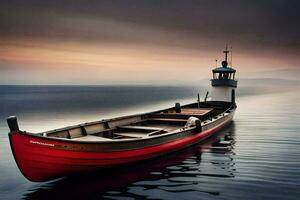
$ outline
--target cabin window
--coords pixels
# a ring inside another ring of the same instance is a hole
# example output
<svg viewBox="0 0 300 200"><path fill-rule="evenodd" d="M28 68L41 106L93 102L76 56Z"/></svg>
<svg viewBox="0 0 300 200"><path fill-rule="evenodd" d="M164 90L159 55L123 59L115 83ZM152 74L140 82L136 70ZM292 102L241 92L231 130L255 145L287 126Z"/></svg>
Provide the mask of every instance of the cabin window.
<svg viewBox="0 0 300 200"><path fill-rule="evenodd" d="M224 74L223 72L223 77L224 79L228 79L229 77L229 73L225 72Z"/></svg>
<svg viewBox="0 0 300 200"><path fill-rule="evenodd" d="M229 77L229 73L225 72L221 73L219 73L219 79L228 79Z"/></svg>
<svg viewBox="0 0 300 200"><path fill-rule="evenodd" d="M235 73L230 73L230 75L229 79L234 80L235 78Z"/></svg>
<svg viewBox="0 0 300 200"><path fill-rule="evenodd" d="M213 73L213 79L229 79L234 80L235 78L235 73L227 72L221 72L217 73Z"/></svg>

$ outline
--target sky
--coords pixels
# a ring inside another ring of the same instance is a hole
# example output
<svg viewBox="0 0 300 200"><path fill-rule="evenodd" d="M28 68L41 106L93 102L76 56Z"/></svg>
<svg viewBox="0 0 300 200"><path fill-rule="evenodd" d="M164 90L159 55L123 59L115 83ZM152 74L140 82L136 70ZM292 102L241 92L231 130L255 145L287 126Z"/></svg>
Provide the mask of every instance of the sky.
<svg viewBox="0 0 300 200"><path fill-rule="evenodd" d="M275 78L296 79L295 73L300 72L300 28L299 24L300 14L300 1L294 0L239 0L228 1L214 0L142 0L74 0L70 1L58 0L45 1L35 0L1 0L0 13L0 84L111 84L184 84L211 77L211 70L224 59L222 52L226 44L232 47L233 52L231 65L237 69L237 76L241 78L270 76Z"/></svg>

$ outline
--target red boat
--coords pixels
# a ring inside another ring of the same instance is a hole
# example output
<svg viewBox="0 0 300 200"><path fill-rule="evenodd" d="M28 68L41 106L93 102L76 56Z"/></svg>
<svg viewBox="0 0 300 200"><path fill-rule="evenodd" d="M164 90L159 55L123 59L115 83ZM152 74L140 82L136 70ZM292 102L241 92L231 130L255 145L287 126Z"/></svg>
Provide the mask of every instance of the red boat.
<svg viewBox="0 0 300 200"><path fill-rule="evenodd" d="M220 67L213 70L213 74L211 94L211 100L207 101L207 95L204 101L181 106L177 102L174 107L153 112L81 124L73 126L40 133L31 133L19 130L19 128L16 117L9 117L7 120L10 130L9 136L12 151L17 164L23 175L29 180L38 182L45 181L65 176L76 173L80 173L132 163L160 156L189 146L199 142L208 137L228 124L232 119L236 110L235 95L235 90L237 83L234 75L236 71L232 68L228 67L227 58L228 50L224 51L226 56Z"/></svg>

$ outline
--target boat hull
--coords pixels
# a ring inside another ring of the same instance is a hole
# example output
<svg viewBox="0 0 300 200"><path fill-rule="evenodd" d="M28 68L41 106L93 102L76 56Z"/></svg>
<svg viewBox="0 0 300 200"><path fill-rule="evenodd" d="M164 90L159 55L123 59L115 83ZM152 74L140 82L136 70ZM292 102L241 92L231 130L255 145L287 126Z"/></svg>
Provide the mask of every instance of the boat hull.
<svg viewBox="0 0 300 200"><path fill-rule="evenodd" d="M12 151L17 164L23 175L30 181L39 182L46 181L76 173L80 173L107 168L114 167L160 156L189 146L199 142L210 136L214 133L218 131L231 122L234 112L233 112L213 127L198 133L186 135L184 138L180 138L165 142L161 144L154 145L138 148L119 150L110 150L106 148L101 148L102 144L75 143L70 141L52 140L20 132L15 132L9 133L9 135ZM95 147L93 148L84 148L86 147Z"/></svg>

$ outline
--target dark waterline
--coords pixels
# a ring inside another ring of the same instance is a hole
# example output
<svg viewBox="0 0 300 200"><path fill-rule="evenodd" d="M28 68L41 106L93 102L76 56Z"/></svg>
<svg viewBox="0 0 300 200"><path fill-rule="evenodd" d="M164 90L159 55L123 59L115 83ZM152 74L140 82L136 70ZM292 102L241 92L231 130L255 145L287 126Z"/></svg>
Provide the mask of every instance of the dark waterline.
<svg viewBox="0 0 300 200"><path fill-rule="evenodd" d="M19 171L13 159L8 142L7 134L8 130L4 120L10 114L18 114L21 127L27 130L37 131L60 127L66 124L76 123L130 113L141 112L148 110L158 109L163 106L173 106L174 102L191 102L200 88L186 87L152 87L148 86L136 87L97 86L93 87L29 86L1 86L0 103L1 107L0 138L0 147L1 151L0 164L1 173L0 180L0 199L17 199L21 198L30 199L130 199L134 198L147 199L300 199L300 175L300 135L300 115L300 98L292 90L255 95L242 88L238 100L238 110L233 123L217 135L209 140L197 145L179 152L124 168L107 171L100 171L96 174L71 177L45 183L33 183L26 180ZM232 142L227 146L220 146L217 138Z"/></svg>

